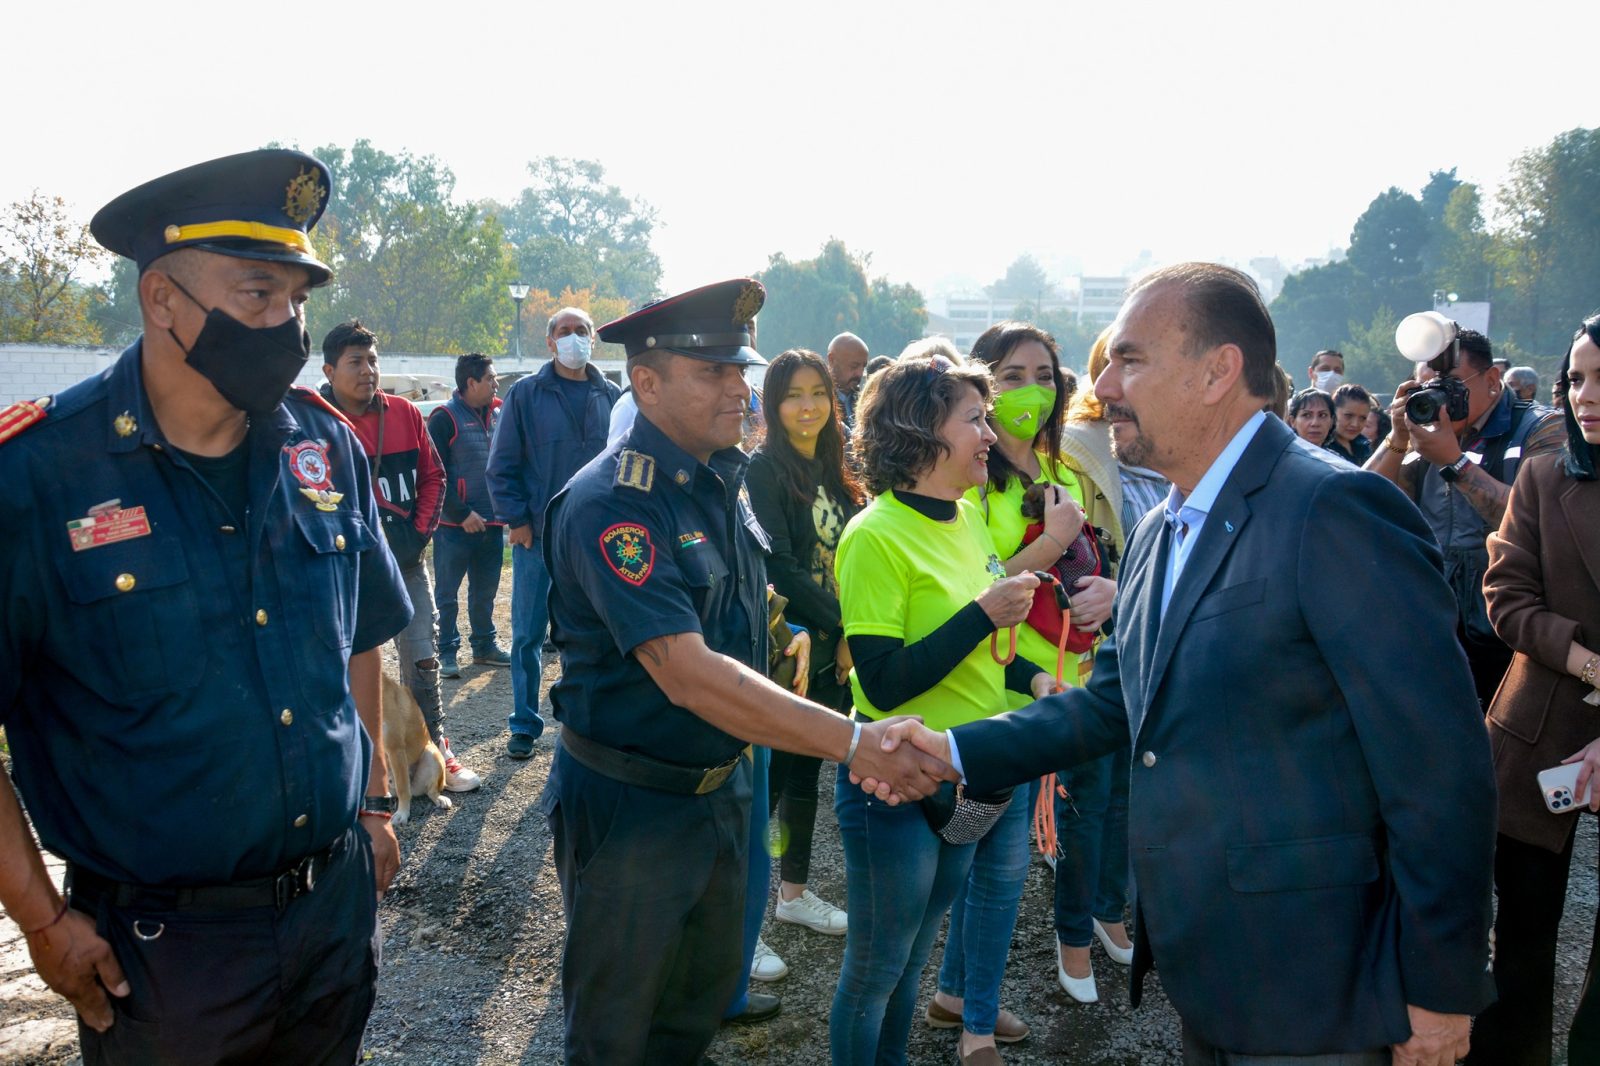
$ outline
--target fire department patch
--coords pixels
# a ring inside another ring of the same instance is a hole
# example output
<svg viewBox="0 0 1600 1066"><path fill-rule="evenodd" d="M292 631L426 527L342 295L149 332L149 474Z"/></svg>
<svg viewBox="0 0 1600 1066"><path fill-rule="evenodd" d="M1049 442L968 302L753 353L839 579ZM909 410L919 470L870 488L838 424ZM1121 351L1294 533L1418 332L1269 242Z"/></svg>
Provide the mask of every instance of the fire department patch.
<svg viewBox="0 0 1600 1066"><path fill-rule="evenodd" d="M310 440L285 447L291 472L302 485L313 490L323 490L331 487L328 456L325 448L319 441Z"/></svg>
<svg viewBox="0 0 1600 1066"><path fill-rule="evenodd" d="M654 549L647 530L638 524L621 523L611 526L602 532L599 541L603 556L610 567L618 576L635 586L642 585L648 577L653 567Z"/></svg>

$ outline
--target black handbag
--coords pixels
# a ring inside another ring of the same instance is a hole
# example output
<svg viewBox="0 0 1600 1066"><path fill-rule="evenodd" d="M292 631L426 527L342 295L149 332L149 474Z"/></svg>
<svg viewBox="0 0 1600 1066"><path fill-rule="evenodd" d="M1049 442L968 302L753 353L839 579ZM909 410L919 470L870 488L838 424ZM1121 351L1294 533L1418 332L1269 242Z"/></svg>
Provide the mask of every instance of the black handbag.
<svg viewBox="0 0 1600 1066"><path fill-rule="evenodd" d="M1013 789L1006 789L987 796L973 796L966 794L964 785L954 785L944 782L935 793L921 800L922 811L931 829L945 842L955 845L975 843L989 831L1006 811L1012 801Z"/></svg>

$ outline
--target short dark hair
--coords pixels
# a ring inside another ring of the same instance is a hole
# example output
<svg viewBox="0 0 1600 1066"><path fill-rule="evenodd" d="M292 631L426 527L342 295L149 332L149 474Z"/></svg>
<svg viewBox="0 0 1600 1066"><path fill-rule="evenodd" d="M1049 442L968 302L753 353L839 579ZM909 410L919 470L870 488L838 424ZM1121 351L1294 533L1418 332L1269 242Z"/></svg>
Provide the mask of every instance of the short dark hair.
<svg viewBox="0 0 1600 1066"><path fill-rule="evenodd" d="M1290 400L1288 410L1288 417L1291 422L1303 410L1307 407L1317 403L1326 405L1330 419L1336 414L1336 410L1333 398L1323 391L1313 388L1299 390Z"/></svg>
<svg viewBox="0 0 1600 1066"><path fill-rule="evenodd" d="M1276 351L1275 329L1256 282L1242 271L1216 263L1188 262L1156 270L1140 279L1130 288L1129 299L1146 290L1171 284L1180 290L1188 313L1184 328L1189 337L1189 354L1191 358L1224 344L1238 345L1243 355L1243 379L1250 395L1269 402L1275 395Z"/></svg>
<svg viewBox="0 0 1600 1066"><path fill-rule="evenodd" d="M1469 363L1475 371L1485 371L1494 365L1494 359L1491 341L1483 334L1475 330L1463 328L1458 330L1457 337L1460 351L1465 361Z"/></svg>
<svg viewBox="0 0 1600 1066"><path fill-rule="evenodd" d="M1318 361L1325 356L1330 356L1337 357L1343 364L1345 361L1345 357L1342 352L1332 349L1324 349L1317 352L1313 357L1310 366L1314 367Z"/></svg>
<svg viewBox="0 0 1600 1066"><path fill-rule="evenodd" d="M463 355L458 358L455 369L455 378L458 390L465 392L468 382L481 380L485 374L492 370L492 358L481 353L474 352Z"/></svg>
<svg viewBox="0 0 1600 1066"><path fill-rule="evenodd" d="M1441 376L1465 364L1470 365L1474 373L1487 371L1495 364L1491 344L1485 335L1475 330L1457 327L1456 341L1448 345L1432 359L1422 361L1419 366L1425 365Z"/></svg>
<svg viewBox="0 0 1600 1066"><path fill-rule="evenodd" d="M986 402L992 393L988 368L981 364L958 365L941 356L899 360L870 379L872 386L860 399L854 440L863 479L871 493L878 496L896 487L910 484L929 471L949 450L936 433L947 418L963 385L975 388Z"/></svg>
<svg viewBox="0 0 1600 1066"><path fill-rule="evenodd" d="M325 365L337 365L338 360L347 348L369 349L376 346L376 335L368 329L357 319L340 323L328 332L322 343L322 348L325 358Z"/></svg>
<svg viewBox="0 0 1600 1066"><path fill-rule="evenodd" d="M1349 400L1361 403L1369 410L1375 405L1370 393L1361 385L1353 383L1347 383L1339 386L1333 394L1333 399L1335 414L1340 406Z"/></svg>

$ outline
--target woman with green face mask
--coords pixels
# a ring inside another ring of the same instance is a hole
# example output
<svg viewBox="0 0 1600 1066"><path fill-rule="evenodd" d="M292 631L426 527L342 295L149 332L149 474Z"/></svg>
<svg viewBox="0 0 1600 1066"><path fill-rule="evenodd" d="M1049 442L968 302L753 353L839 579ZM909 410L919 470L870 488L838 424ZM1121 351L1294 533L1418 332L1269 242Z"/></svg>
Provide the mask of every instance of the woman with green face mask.
<svg viewBox="0 0 1600 1066"><path fill-rule="evenodd" d="M1085 520L1116 535L1120 529L1109 497L1086 471L1090 469L1064 451L1066 411L1077 387L1074 375L1061 369L1057 344L1048 333L1026 322L1002 322L990 328L975 342L970 360L988 365L995 383L992 422L999 438L990 455L988 482L974 491L1008 575L1052 566L1079 532ZM1110 793L1110 762L1100 760L1062 775L1060 781L1072 794L1072 803L1055 802L1063 862L1056 862L1056 929L1058 984L1077 1001L1092 1002L1098 998L1090 961L1090 945L1097 932L1123 955L1122 904L1099 899L1101 840ZM1084 630L1097 630L1109 618L1116 585L1109 575L1083 578L1071 589L1073 624ZM1035 482L1050 483L1043 519L1044 533L1025 546L1021 541L1031 520L1021 515L1022 494ZM1056 662L1055 642L1025 624L1018 627L1018 654L1045 666ZM1086 680L1092 652L1066 663L1064 682L1073 686ZM940 999L952 986L946 982L950 952L947 948L947 965L940 973ZM1027 699L1017 696L1011 706L1021 706ZM981 846L974 865L984 858Z"/></svg>

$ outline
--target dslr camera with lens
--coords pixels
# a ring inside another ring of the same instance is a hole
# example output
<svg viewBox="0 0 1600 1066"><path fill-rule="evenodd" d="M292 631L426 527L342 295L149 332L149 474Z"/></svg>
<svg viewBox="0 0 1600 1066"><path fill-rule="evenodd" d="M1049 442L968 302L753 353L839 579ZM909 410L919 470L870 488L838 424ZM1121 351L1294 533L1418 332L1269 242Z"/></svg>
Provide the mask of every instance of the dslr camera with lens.
<svg viewBox="0 0 1600 1066"><path fill-rule="evenodd" d="M1435 310L1407 315L1396 327L1395 340L1399 353L1411 363L1430 363L1440 376L1416 389L1407 397L1405 415L1413 424L1427 425L1439 421L1441 409L1452 423L1464 421L1469 413L1469 392L1465 383L1449 375L1449 371L1459 365L1459 325ZM1443 358L1448 353L1447 365Z"/></svg>
<svg viewBox="0 0 1600 1066"><path fill-rule="evenodd" d="M1417 425L1428 425L1438 421L1442 409L1450 422L1461 422L1467 418L1469 411L1469 387L1454 376L1444 376L1433 379L1410 393L1406 399L1405 413L1410 422Z"/></svg>

